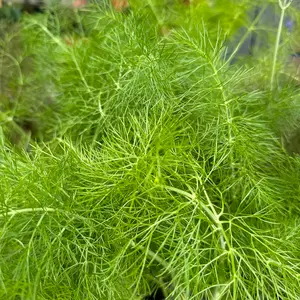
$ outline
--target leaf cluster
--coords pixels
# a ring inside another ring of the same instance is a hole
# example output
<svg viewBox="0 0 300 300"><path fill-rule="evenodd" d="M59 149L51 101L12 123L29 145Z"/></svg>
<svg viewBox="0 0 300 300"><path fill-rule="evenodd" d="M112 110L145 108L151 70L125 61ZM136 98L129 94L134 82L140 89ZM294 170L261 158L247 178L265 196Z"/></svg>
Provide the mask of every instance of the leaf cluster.
<svg viewBox="0 0 300 300"><path fill-rule="evenodd" d="M167 38L158 35L152 19L137 11L125 15L88 7L78 18L82 31L78 35L63 33L53 14L24 20L21 37L26 38L26 49L35 53L37 88L44 89L49 81L55 92L55 107L47 117L48 128L41 131L46 138L32 140L30 151L15 151L6 139L4 123L1 119L0 182L0 299L142 299L155 285L161 288L168 299L297 299L299 295L299 235L299 162L299 157L288 155L274 129L274 120L285 120L277 113L287 111L290 98L295 100L296 88L284 89L282 106L275 101L277 94L244 86L256 73L248 69L230 65L221 33L215 37L206 26L199 24L199 32L191 34L183 28L176 29ZM33 98L31 116L38 117L34 103L43 103L42 99Z"/></svg>

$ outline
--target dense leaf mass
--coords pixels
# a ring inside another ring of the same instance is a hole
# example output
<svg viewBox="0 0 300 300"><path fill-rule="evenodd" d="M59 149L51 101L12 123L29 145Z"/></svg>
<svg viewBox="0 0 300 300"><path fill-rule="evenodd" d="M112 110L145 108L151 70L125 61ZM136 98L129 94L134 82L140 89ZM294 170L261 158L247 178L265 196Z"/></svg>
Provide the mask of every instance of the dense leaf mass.
<svg viewBox="0 0 300 300"><path fill-rule="evenodd" d="M1 148L0 153L0 299L95 299L141 299L156 287L169 299L298 299L300 295L300 211L300 159L287 151L278 134L280 124L294 124L298 117L298 92L295 87L285 86L280 91L252 88L253 77L261 78L257 70L230 64L226 58L225 33L200 23L192 33L182 27L174 28L167 36L162 36L153 15L143 9L121 14L94 8L87 8L81 15L74 34L66 34L62 27L64 17L51 13L23 20L20 36L26 42L22 50L32 62L24 69L25 60L2 54L1 60L11 65L11 71L18 74L10 85L9 74L5 74L8 92L0 107ZM26 144L26 149L11 145L13 131L18 142ZM23 124L35 124L35 130L30 130ZM26 140L29 130L32 134L30 142Z"/></svg>

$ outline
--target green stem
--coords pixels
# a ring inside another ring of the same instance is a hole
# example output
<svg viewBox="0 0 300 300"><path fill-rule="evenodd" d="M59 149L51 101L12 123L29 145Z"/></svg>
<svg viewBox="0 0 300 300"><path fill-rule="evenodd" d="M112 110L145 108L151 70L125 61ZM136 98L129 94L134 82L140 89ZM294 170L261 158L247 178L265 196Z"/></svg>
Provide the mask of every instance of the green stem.
<svg viewBox="0 0 300 300"><path fill-rule="evenodd" d="M147 2L151 10L157 21L159 25L162 25L163 23L161 20L161 19L154 6L152 2L152 0L147 0Z"/></svg>
<svg viewBox="0 0 300 300"><path fill-rule="evenodd" d="M151 257L152 260L155 260L160 264L167 270L172 274L170 275L174 275L174 271L170 269L170 265L164 260L156 253L149 249L147 249L146 252L146 256ZM130 244L133 248L136 248L140 250L145 251L146 248L143 246L139 244L134 243L136 242L131 241Z"/></svg>
<svg viewBox="0 0 300 300"><path fill-rule="evenodd" d="M13 216L17 214L19 214L31 212L56 212L56 209L50 208L44 207L46 208L27 208L15 210L0 213L0 217L3 216Z"/></svg>
<svg viewBox="0 0 300 300"><path fill-rule="evenodd" d="M233 52L227 60L226 62L229 63L231 62L235 55L239 50L246 40L251 32L253 31L256 25L260 19L262 15L265 11L267 7L267 5L264 5L264 6L260 11L258 15L256 17L252 23L248 28L247 32L244 35L240 40L236 47L235 48Z"/></svg>
<svg viewBox="0 0 300 300"><path fill-rule="evenodd" d="M213 223L213 227L220 233L220 246L223 251L227 251L230 259L232 271L232 281L234 286L233 289L233 299L237 299L236 293L237 289L236 271L235 260L232 246L230 240L227 235L224 228L222 223L220 220L220 214L217 213L200 177L199 180L201 185L202 185L205 197L208 203L208 205L198 200L196 195L182 190L180 189L169 186L163 186L168 190L176 192L195 202L201 206L205 213ZM217 287L214 294L221 294L220 287ZM226 248L227 245L228 251Z"/></svg>
<svg viewBox="0 0 300 300"><path fill-rule="evenodd" d="M280 41L282 30L285 12L285 10L289 7L292 2L293 1L284 0L284 2L283 4L281 0L278 0L279 5L281 9L280 21L279 21L276 39L275 47L274 51L273 62L272 66L270 84L271 90L273 90L274 86L275 73L276 65L278 54L278 52Z"/></svg>

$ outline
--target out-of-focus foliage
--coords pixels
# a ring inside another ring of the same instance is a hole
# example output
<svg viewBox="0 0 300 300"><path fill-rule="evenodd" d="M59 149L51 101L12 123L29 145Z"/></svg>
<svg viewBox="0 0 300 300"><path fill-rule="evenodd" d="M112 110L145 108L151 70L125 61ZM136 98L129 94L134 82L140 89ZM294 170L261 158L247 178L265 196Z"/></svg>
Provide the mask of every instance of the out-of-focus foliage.
<svg viewBox="0 0 300 300"><path fill-rule="evenodd" d="M221 29L226 34L230 36L246 22L247 18L247 13L254 4L247 1L223 0L218 0L214 1L210 0L196 0L192 1L176 0L149 0L145 1L137 0L131 0L130 3L133 9L138 9L147 10L153 17L164 33L170 29L176 27L182 27L189 31L190 34L199 30L199 26L204 23L210 28Z"/></svg>

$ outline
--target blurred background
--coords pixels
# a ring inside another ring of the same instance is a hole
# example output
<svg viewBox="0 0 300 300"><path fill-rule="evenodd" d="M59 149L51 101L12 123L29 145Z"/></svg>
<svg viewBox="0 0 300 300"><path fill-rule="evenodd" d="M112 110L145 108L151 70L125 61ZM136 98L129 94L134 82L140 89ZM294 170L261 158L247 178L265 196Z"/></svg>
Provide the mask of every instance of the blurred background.
<svg viewBox="0 0 300 300"><path fill-rule="evenodd" d="M149 25L153 27L160 38L167 38L175 30L183 30L191 36L199 36L203 25L208 29L212 43L224 43L224 57L230 64L258 71L251 81L245 83L247 88L264 90L269 88L269 79L280 20L284 10L281 32L278 42L278 53L276 61L276 86L298 86L300 70L300 2L284 0L278 1L238 0L95 0L0 0L0 111L2 115L0 121L8 124L10 140L14 143L28 144L30 139L44 140L47 135L47 127L51 119L61 84L57 80L56 70L63 56L56 53L56 48L51 49L50 45L45 44L41 38L36 36L33 24L43 24L44 31L51 35L56 42L85 51L91 46L90 40L94 38L93 33L96 24L100 23L104 16L128 16L135 11L145 16ZM288 9L281 10L280 4L288 5ZM103 24L103 28L108 28L109 24Z"/></svg>
<svg viewBox="0 0 300 300"><path fill-rule="evenodd" d="M86 11L88 6L100 6L108 10L112 9L121 13L127 13L131 10L147 9L155 16L161 35L167 35L172 28L183 27L189 31L195 29L199 23L203 22L212 28L220 28L226 35L229 56L234 52L233 62L250 56L263 59L269 52L270 46L276 35L281 12L279 3L286 4L291 4L285 11L282 42L286 47L285 63L291 63L293 75L298 74L300 46L299 35L299 17L300 1L276 0L253 1L247 0L148 0L63 0L0 0L0 20L2 24L2 35L17 28L13 24L21 20L24 15L40 13L48 13L55 10L57 15L61 11L59 18L65 15L61 28L62 32L68 27L76 32L76 22L78 23L80 12ZM233 50L238 46L238 51Z"/></svg>

